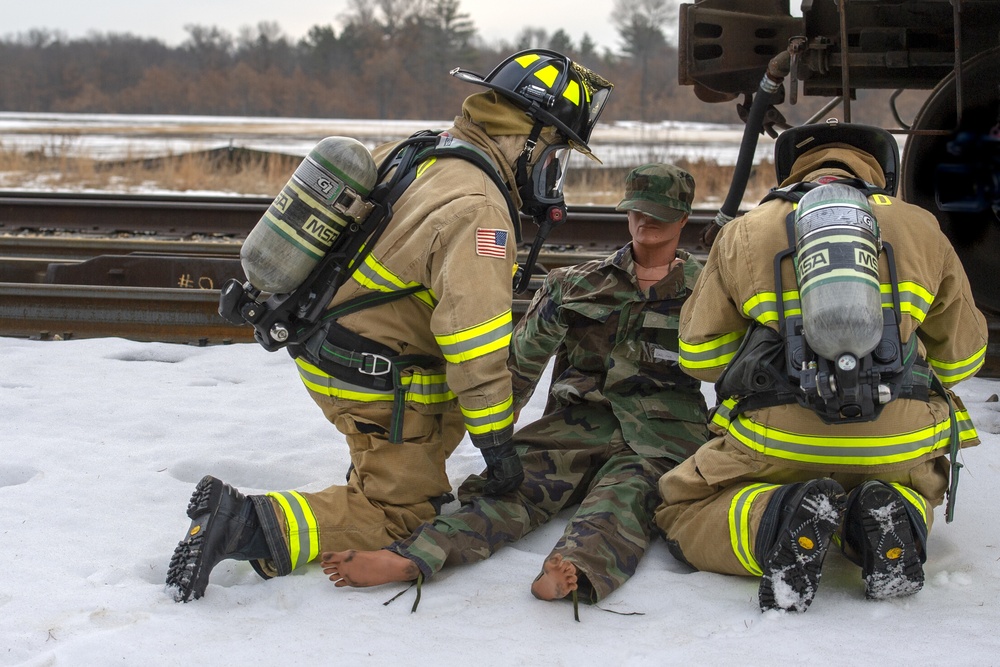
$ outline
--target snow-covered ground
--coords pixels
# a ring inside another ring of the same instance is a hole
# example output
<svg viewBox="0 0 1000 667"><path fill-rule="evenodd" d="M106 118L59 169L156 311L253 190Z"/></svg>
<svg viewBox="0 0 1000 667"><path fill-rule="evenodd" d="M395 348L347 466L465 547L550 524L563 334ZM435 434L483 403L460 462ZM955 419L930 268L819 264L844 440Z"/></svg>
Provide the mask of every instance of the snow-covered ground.
<svg viewBox="0 0 1000 667"><path fill-rule="evenodd" d="M352 136L372 147L381 142L405 137L420 129L445 129L453 119L393 121L241 117L36 113L0 112L0 147L22 151L41 150L57 155L96 157L103 159L141 158L231 146L304 156L320 138L332 135ZM741 125L721 125L687 122L640 123L633 120L600 125L595 128L591 144L605 165L630 167L645 162L662 161L673 162L681 158L711 160L723 165L735 164L743 130ZM769 159L773 151L773 141L764 135L759 142L756 159ZM579 160L575 166L585 168L589 160Z"/></svg>
<svg viewBox="0 0 1000 667"><path fill-rule="evenodd" d="M163 584L171 552L189 524L184 512L195 482L210 472L250 493L288 489L317 490L342 480L348 465L347 445L308 397L288 356L248 344L205 348L110 339L43 342L0 337L0 556L0 665L235 665L239 667L318 664L422 665L727 665L1000 665L1000 534L994 509L1000 506L1000 403L987 400L1000 391L1000 381L973 379L958 387L985 442L966 451L955 522L945 525L940 508L930 537L925 589L911 598L876 603L865 600L858 570L834 551L829 556L818 595L806 614L758 611L755 579L692 572L671 558L662 540L653 544L634 578L598 607L581 607L581 623L575 623L569 602L539 602L528 587L564 527L564 516L481 564L447 569L424 585L419 609L412 614L413 589L386 605L405 585L337 590L314 564L283 578L262 582L246 563L227 561L215 570L205 598L185 605L173 602ZM448 464L454 486L482 466L480 454L466 440ZM521 416L522 424L540 415L544 397L537 396Z"/></svg>

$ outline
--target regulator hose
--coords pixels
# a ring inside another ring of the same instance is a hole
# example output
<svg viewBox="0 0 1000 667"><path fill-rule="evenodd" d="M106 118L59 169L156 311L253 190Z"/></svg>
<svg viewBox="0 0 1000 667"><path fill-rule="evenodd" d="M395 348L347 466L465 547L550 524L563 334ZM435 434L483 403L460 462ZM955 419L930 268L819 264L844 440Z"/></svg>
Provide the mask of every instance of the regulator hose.
<svg viewBox="0 0 1000 667"><path fill-rule="evenodd" d="M763 132L763 122L767 110L779 96L780 87L789 70L792 55L786 50L773 58L760 82L758 90L751 103L730 188L722 206L716 215L713 225L706 226L702 241L709 248L721 227L736 217L745 192L750 173L753 167L755 153L759 135Z"/></svg>

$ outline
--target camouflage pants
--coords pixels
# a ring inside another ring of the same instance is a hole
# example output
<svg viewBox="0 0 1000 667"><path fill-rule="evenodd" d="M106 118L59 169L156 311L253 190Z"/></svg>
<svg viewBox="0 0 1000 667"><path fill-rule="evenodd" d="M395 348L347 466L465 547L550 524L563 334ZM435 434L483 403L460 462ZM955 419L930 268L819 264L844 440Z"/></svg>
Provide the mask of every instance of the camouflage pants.
<svg viewBox="0 0 1000 667"><path fill-rule="evenodd" d="M553 551L575 565L579 574L580 600L595 602L606 597L632 576L655 531L652 514L659 502L657 480L675 464L667 458L647 458L635 454L624 441L615 420L602 417L600 409L576 406L546 416L515 434L515 441L525 472L525 481L516 492L500 497L482 496L483 476L471 476L460 486L459 497L463 505L458 511L423 525L410 537L386 548L413 561L427 578L447 565L476 562L487 558L504 545L520 539L567 507L580 504Z"/></svg>

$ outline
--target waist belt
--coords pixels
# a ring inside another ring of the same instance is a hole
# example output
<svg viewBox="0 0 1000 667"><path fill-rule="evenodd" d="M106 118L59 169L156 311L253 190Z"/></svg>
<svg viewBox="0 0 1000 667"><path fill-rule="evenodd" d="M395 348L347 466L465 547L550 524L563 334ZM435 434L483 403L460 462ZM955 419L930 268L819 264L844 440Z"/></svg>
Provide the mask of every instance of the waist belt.
<svg viewBox="0 0 1000 667"><path fill-rule="evenodd" d="M393 391L393 403L388 438L390 443L402 443L402 423L407 387L400 380L402 370L413 366L428 367L440 364L442 359L429 355L419 354L402 355L382 344L351 331L335 322L330 322L290 352L295 356L301 356L324 372L337 379L368 389L381 392Z"/></svg>
<svg viewBox="0 0 1000 667"><path fill-rule="evenodd" d="M731 413L733 417L748 411L797 403L812 410L811 406L799 392L787 391L767 391L769 392L753 393L739 397ZM904 383L899 384L897 391L893 391L893 400L899 398L916 400L926 402L930 400L929 388L926 382L930 372L914 374L908 370ZM921 363L914 363L914 369L927 371L926 361L920 360Z"/></svg>

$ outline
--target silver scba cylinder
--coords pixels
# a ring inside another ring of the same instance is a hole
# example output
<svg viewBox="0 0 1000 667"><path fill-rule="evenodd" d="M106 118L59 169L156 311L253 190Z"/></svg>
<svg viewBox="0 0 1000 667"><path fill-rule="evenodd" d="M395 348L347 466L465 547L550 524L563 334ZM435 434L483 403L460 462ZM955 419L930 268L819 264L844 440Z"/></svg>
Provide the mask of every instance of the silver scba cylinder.
<svg viewBox="0 0 1000 667"><path fill-rule="evenodd" d="M284 294L290 293L303 283L314 267L349 225L363 221L373 207L364 199L376 184L377 168L368 149L355 139L335 136L323 139L310 151L243 243L241 251L241 264L250 283L261 292Z"/></svg>
<svg viewBox="0 0 1000 667"><path fill-rule="evenodd" d="M878 262L881 245L879 229L865 196L856 188L840 183L830 183L811 190L801 198L795 215L796 273L799 287L804 335L809 346L824 359L835 360L846 353L860 358L872 351L882 339L883 325Z"/></svg>

